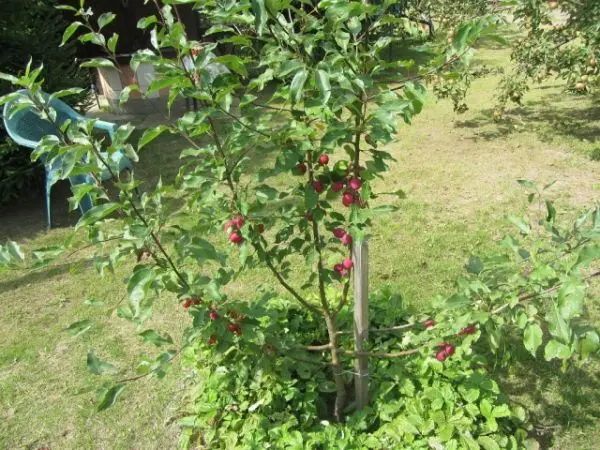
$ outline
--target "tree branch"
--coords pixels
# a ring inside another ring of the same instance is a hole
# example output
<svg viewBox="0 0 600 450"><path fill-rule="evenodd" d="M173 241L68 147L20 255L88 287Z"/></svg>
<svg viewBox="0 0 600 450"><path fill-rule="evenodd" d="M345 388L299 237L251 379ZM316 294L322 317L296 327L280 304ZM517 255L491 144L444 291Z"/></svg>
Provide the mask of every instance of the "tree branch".
<svg viewBox="0 0 600 450"><path fill-rule="evenodd" d="M518 302L520 303L537 297L554 291L562 287L563 283L560 283L542 291L537 293L522 294L522 295L518 297ZM493 314L498 314L511 306L507 303L497 308L490 313ZM600 276L600 271L597 271L584 278L583 281L586 281L593 278Z"/></svg>

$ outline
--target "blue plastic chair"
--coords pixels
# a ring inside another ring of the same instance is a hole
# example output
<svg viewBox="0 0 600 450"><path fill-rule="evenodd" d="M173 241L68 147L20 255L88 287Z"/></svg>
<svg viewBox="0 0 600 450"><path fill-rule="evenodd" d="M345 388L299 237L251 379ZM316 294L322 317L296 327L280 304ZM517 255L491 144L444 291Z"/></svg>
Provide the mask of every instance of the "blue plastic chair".
<svg viewBox="0 0 600 450"><path fill-rule="evenodd" d="M37 147L43 137L49 135L59 136L56 124L48 120L44 120L35 113L30 107L17 112L10 117L11 102L7 102L4 106L3 117L5 128L8 134L18 145L33 149ZM51 164L47 164L47 158L42 158L46 173L46 210L48 229L51 229L51 187L60 178L59 174L62 167L62 157L57 157ZM55 110L57 114L56 122L61 125L69 118L72 123L88 121L90 120L75 111L65 103L57 99L51 99L49 106ZM110 157L113 167L119 171L132 168L131 161L120 151L116 151ZM117 128L116 124L99 120L95 120L94 128L106 131L112 140ZM90 174L69 176L70 185L89 184L96 184L94 179ZM86 195L81 201L79 205L82 214L93 207L90 196ZM111 178L109 171L106 167L102 172L100 177L102 182ZM30 96L29 90L22 90L17 93ZM51 97L47 94L43 93L47 101ZM103 157L108 158L108 154L103 152Z"/></svg>

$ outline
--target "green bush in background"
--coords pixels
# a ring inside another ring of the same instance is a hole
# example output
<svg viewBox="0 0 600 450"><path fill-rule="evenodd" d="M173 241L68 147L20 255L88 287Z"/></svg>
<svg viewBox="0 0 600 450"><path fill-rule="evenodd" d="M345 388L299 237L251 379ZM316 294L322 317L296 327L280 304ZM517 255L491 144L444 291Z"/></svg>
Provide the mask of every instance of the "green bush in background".
<svg viewBox="0 0 600 450"><path fill-rule="evenodd" d="M59 48L63 32L68 24L60 11L55 10L55 0L1 0L0 5L0 71L18 76L31 58L34 65L44 64L45 90L52 92L69 87L88 87L91 83L90 74L78 68L76 58L76 47L72 43ZM31 163L29 149L20 149L9 140L2 125L0 129L0 204L16 198L31 188L43 182L43 171L38 163ZM81 110L88 110L92 99L88 90L79 95L64 100ZM0 80L0 96L14 90L9 83Z"/></svg>

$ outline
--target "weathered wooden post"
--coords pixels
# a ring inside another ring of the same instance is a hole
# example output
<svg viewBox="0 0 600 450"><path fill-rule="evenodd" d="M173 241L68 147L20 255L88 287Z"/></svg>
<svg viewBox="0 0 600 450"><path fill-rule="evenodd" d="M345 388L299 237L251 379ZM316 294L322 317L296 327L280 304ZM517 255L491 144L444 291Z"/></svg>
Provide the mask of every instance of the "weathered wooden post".
<svg viewBox="0 0 600 450"><path fill-rule="evenodd" d="M354 243L352 251L352 259L354 263L354 329L355 351L357 354L355 361L355 383L356 405L358 411L368 404L368 387L369 383L368 362L368 357L359 353L364 351L363 344L368 338L368 243L366 239Z"/></svg>

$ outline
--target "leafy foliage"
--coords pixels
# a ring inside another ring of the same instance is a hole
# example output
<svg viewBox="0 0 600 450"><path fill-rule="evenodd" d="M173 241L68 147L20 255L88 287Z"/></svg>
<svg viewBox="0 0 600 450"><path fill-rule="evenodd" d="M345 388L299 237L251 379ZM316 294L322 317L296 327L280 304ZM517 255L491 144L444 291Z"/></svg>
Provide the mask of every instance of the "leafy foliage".
<svg viewBox="0 0 600 450"><path fill-rule="evenodd" d="M563 79L572 93L579 94L595 93L600 81L597 62L600 55L600 5L595 0L586 0L578 2L556 1L541 2L534 0L519 0L514 16L527 34L514 43L512 58L515 62L514 70L509 73L504 80L499 100L500 104L496 114L499 119L508 100L520 103L523 94L531 83L540 83L550 78Z"/></svg>
<svg viewBox="0 0 600 450"><path fill-rule="evenodd" d="M75 47L72 43L59 48L64 30L69 23L54 7L57 3L53 0L48 1L32 0L5 0L0 3L0 45L3 50L0 56L0 72L16 75L22 74L24 65L31 59L35 65L44 64L45 89L50 92L72 87L88 88L91 82L90 78L86 72L79 69L75 60ZM66 100L73 105L81 105L85 110L89 100L89 96L86 92L78 96ZM4 95L12 90L10 84L0 80L0 94Z"/></svg>
<svg viewBox="0 0 600 450"><path fill-rule="evenodd" d="M412 24L389 9L398 2L371 3L324 0L306 10L289 1L190 1L219 35L217 43L201 43L189 40L176 8L180 1L170 1L138 25L150 33L152 47L136 52L130 65L151 64L157 75L148 92L169 88L169 108L178 97L196 98L199 108L146 131L137 142L132 142L133 126L119 126L106 155L101 151L103 140L90 134L93 124L65 124L58 136L45 137L33 156L52 160L66 154L65 174L109 172L120 193L113 195L100 184L75 190L70 202L74 208L85 194L91 195L97 205L82 216L74 232L85 236L97 250L93 261L100 275L130 260L136 263L126 282L127 301L118 308L118 316L142 327L162 293L172 292L191 319L181 344L159 330L145 329L139 339L162 350L158 357L140 362L136 375L105 383L98 391L98 409L106 409L117 400L127 382L146 377L162 378L178 354L197 371L191 414L183 420L186 446L197 440L213 448L258 447L267 442L295 448L395 448L520 448L526 438L525 412L508 404L487 374L484 353L510 352L506 337L518 336L531 355L560 360L565 368L598 352L598 334L582 321L587 280L599 275L591 269L599 259L600 208L591 209L565 229L557 221L557 210L534 183L520 180L532 200L546 207L542 218L510 217L517 231L503 240L498 254L472 256L467 265L468 275L458 281L454 294L441 300L434 310L394 316L394 296L386 295L372 311L376 328L363 351L354 352L353 321L350 311L350 278L355 269L350 249L368 236L373 216L396 210L405 192L395 191L391 205L382 203L391 193L376 193L374 179L383 178L395 156L384 150L404 124L410 124L425 106L426 90L421 80L432 77L463 78L478 38L491 35L500 18L484 16L462 22L447 44L420 43L433 57L416 68L413 60L390 60L383 55L394 41L412 46ZM135 161L145 146L164 133L181 135L190 145L181 152L182 164L173 186L157 183L138 196L136 177L121 178L109 155L120 148ZM108 55L86 64L110 68L115 62L114 47L100 30L113 16L94 17L92 9L66 6L78 19L64 37L100 45ZM26 105L53 121L56 116L41 93L41 69L27 69L21 77L2 76L30 90L32 94L4 96L0 103L12 101L14 111ZM369 357L372 369L372 407L356 411L351 398L352 359ZM289 298L257 289L257 298L238 298L229 285L259 267L269 272ZM0 248L0 263L11 268L22 266L26 257L15 242ZM90 351L87 365L98 377L121 372ZM38 266L47 263L78 241L72 236L62 247L34 251ZM68 328L73 334L84 333L92 324L82 320ZM380 31L391 22L405 31L391 37ZM163 57L167 50L175 52L174 58ZM175 195L184 206L169 201Z"/></svg>
<svg viewBox="0 0 600 450"><path fill-rule="evenodd" d="M309 315L282 300L259 301L236 305L247 319L243 320L244 334L239 338L225 332L219 332L220 325L197 312L193 313L195 320L205 322L195 330L203 335L184 351L185 363L195 368L194 391L187 409L195 412L179 420L183 426L182 445L187 446L193 443L212 448L251 448L269 445L278 448L430 448L434 445L450 448L518 448L527 440L526 413L521 407L509 405L495 382L486 375L484 358L473 353L471 345L479 335L469 335L457 349L457 357L443 364L426 351L407 362L383 361L372 365L372 402L369 408L349 415L345 424L336 424L327 416L335 385L323 369L327 362L321 357L315 357L302 352L298 337L319 336L319 326ZM382 292L373 296L375 317L387 317L395 300L390 293ZM397 338L384 338L383 345L395 345ZM351 384L352 374L350 370L345 376L345 383ZM419 334L428 333L421 328ZM374 326L383 325L375 321Z"/></svg>

